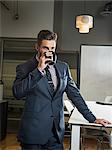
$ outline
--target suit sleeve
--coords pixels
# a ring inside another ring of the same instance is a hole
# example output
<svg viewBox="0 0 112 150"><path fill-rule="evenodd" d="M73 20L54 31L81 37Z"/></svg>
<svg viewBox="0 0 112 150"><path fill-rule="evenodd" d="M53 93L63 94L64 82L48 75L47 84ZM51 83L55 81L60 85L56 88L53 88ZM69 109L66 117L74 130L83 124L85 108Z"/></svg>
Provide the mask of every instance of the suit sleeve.
<svg viewBox="0 0 112 150"><path fill-rule="evenodd" d="M36 87L38 83L41 79L43 76L40 71L36 68L32 71L28 73L25 73L24 68L20 65L18 65L16 69L16 78L13 84L13 87L12 88L14 96L18 99L25 97L29 92L30 94L30 91L34 90L32 89Z"/></svg>
<svg viewBox="0 0 112 150"><path fill-rule="evenodd" d="M68 66L67 68L67 78L68 76L67 81L66 92L68 97L76 107L81 114L82 114L84 118L90 122L94 122L96 119L96 118L93 114L89 109L80 93L77 87L76 86L76 85L71 76L71 74Z"/></svg>

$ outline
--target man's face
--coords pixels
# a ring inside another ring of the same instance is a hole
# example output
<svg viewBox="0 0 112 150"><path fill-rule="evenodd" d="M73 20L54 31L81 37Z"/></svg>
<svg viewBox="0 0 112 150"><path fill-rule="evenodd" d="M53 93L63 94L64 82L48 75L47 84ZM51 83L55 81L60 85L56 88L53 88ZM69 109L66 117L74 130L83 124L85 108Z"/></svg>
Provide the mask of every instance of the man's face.
<svg viewBox="0 0 112 150"><path fill-rule="evenodd" d="M54 40L42 40L41 44L40 45L39 47L38 45L38 50L40 54L42 54L49 51L55 52L56 46L56 41Z"/></svg>

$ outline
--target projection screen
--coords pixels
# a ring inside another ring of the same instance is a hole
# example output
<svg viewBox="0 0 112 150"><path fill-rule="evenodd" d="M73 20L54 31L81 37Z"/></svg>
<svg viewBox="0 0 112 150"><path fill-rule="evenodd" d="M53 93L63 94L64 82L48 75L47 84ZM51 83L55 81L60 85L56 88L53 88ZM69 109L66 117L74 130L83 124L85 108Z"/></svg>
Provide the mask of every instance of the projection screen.
<svg viewBox="0 0 112 150"><path fill-rule="evenodd" d="M105 46L87 45L81 45L81 58L80 75L80 89L81 93L85 100L100 101L104 101L106 96L112 96L112 46Z"/></svg>

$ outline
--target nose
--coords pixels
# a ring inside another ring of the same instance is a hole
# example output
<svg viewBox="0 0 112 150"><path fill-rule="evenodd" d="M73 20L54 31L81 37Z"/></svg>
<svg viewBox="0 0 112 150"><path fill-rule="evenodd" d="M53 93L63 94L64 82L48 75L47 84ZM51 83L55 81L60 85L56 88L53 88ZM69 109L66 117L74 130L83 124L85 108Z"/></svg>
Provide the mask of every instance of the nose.
<svg viewBox="0 0 112 150"><path fill-rule="evenodd" d="M50 51L53 51L53 49L51 48L47 49Z"/></svg>

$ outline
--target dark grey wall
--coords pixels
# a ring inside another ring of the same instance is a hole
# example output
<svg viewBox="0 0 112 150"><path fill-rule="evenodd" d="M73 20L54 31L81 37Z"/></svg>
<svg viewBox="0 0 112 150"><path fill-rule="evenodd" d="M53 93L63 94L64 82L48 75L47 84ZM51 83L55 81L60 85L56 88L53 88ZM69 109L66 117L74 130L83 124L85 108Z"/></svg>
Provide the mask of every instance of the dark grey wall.
<svg viewBox="0 0 112 150"><path fill-rule="evenodd" d="M56 1L58 0L54 1L54 21L53 28L54 32L56 32L58 36L58 42L57 47L58 49L61 47L62 35L61 37L62 27L62 23L63 17L62 19L63 15L62 17L63 13L63 2L61 1Z"/></svg>
<svg viewBox="0 0 112 150"><path fill-rule="evenodd" d="M108 45L112 45L112 15L107 17L102 17L100 14L101 9L103 9L104 5L109 1L86 1L86 3L83 2L85 1L63 1L61 8L62 8L62 11L58 11L58 7L57 4L55 8L57 8L55 11L57 10L58 22L55 14L54 22L55 30L58 31L59 31L61 37L59 43L60 43L59 47L61 50L74 51L80 50L80 45L83 44L89 44ZM91 31L87 34L81 34L77 31L79 30L75 28L75 17L78 15L83 14L83 12L87 14L89 13L90 14L94 17L94 28L90 30ZM57 26L55 25L60 24L60 28L59 30L59 25ZM59 14L60 12L60 16Z"/></svg>
<svg viewBox="0 0 112 150"><path fill-rule="evenodd" d="M2 37L9 37L32 38L36 38L37 36L37 34L40 30L45 29L53 30L54 4L54 0L47 0L43 1L39 0L24 0L26 1L20 0L18 2L18 10L19 18L18 20L14 19L15 12L14 1L17 2L14 0L10 0L12 1L7 1L7 5L9 6L10 10L11 11L7 11L2 5L1 13L2 23Z"/></svg>
<svg viewBox="0 0 112 150"><path fill-rule="evenodd" d="M2 58L3 60L2 56L3 58L2 45L2 41L0 36L0 81L2 77Z"/></svg>
<svg viewBox="0 0 112 150"><path fill-rule="evenodd" d="M2 33L1 28L1 4L0 7L0 38L2 34L1 31Z"/></svg>

